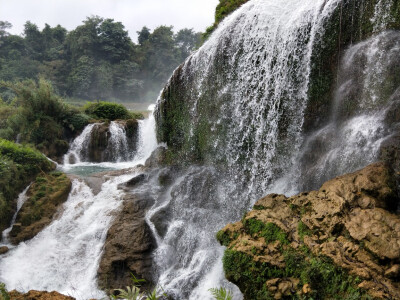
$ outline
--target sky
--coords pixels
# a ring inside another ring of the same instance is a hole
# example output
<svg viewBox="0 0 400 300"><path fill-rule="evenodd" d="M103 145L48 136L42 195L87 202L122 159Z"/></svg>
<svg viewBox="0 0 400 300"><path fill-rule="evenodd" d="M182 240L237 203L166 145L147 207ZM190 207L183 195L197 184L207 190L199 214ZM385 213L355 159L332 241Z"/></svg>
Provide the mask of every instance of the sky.
<svg viewBox="0 0 400 300"><path fill-rule="evenodd" d="M137 41L137 33L144 25L153 30L153 29L161 25L174 26L174 31L184 28L192 28L196 31L203 31L213 23L215 8L220 0L0 0L0 20L9 22L13 25L12 29L7 31L13 34L21 34L23 31L23 24L28 20L37 25L41 30L46 22L53 27L59 24L64 27L69 31L82 24L82 22L87 16L96 15L106 18L110 18L123 23L133 41Z"/></svg>

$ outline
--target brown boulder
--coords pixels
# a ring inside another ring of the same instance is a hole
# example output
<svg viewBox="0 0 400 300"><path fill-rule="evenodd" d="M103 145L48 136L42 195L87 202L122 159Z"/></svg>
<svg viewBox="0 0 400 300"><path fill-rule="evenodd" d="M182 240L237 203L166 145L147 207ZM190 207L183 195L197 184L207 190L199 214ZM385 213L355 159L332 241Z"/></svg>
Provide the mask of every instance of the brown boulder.
<svg viewBox="0 0 400 300"><path fill-rule="evenodd" d="M71 180L64 173L55 172L55 173L38 176L35 181L30 187L27 193L28 198L18 213L15 224L14 224L9 236L11 243L16 244L31 239L45 227L51 223L54 217L61 206L67 199L72 186Z"/></svg>
<svg viewBox="0 0 400 300"><path fill-rule="evenodd" d="M99 286L103 289L110 289L123 288L128 285L132 285L131 278L131 274L138 278L143 278L147 281L141 288L148 289L152 288L153 283L152 270L152 252L155 247L155 241L151 231L145 219L145 214L148 208L153 204L153 200L146 195L136 194L132 192L127 192L123 198L122 208L116 216L112 225L108 231L105 244L98 271Z"/></svg>
<svg viewBox="0 0 400 300"><path fill-rule="evenodd" d="M14 290L9 293L10 296L10 300L75 300L75 298L68 296L63 295L55 291L50 292L44 291L38 291L32 290L24 294L25 293L16 292L18 291Z"/></svg>
<svg viewBox="0 0 400 300"><path fill-rule="evenodd" d="M296 270L294 262L299 266L315 268L310 263L323 259L326 264L332 263L334 267L347 273L343 278L349 275L361 279L353 288L360 288L375 298L388 299L400 299L400 264L400 217L396 212L398 200L397 188L394 178L394 170L383 163L375 163L359 171L341 176L326 182L319 190L299 194L288 198L282 195L271 194L259 200L252 211L248 212L240 222L227 225L218 235L230 251L235 251L252 259L251 269L240 272L258 272L256 266L262 263L261 273L254 273L253 277L267 276L267 270L273 274L286 274L281 277L266 278L267 289L272 297L279 299L292 295L313 294L320 292L322 288L316 277L315 282L293 281L290 274L299 274L304 270ZM235 282L244 293L246 299L252 299L245 292L257 288L241 281ZM285 232L286 242L282 236L276 228ZM239 275L229 269L232 279ZM247 266L237 265L238 270ZM269 235L269 243L263 238ZM271 223L276 227L266 225Z"/></svg>

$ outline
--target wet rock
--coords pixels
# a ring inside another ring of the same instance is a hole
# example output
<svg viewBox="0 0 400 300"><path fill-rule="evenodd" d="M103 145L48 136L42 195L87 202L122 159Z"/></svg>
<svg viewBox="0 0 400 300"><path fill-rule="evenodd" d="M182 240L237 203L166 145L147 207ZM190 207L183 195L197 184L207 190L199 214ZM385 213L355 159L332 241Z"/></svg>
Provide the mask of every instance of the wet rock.
<svg viewBox="0 0 400 300"><path fill-rule="evenodd" d="M102 289L110 289L123 288L128 285L131 285L131 273L138 278L143 278L147 281L142 287L149 290L153 285L152 260L152 252L155 247L155 241L151 231L144 217L148 208L155 202L145 194L126 193L123 199L122 209L115 218L112 225L108 231L105 244L98 271L99 285Z"/></svg>
<svg viewBox="0 0 400 300"><path fill-rule="evenodd" d="M64 174L59 172L55 172L41 176L38 176L35 181L30 187L27 193L28 198L20 210L17 216L16 221L9 235L10 241L15 244L31 239L44 228L51 223L56 213L67 199L72 186L71 180Z"/></svg>
<svg viewBox="0 0 400 300"><path fill-rule="evenodd" d="M395 213L394 204L398 202L397 189L393 179L394 171L384 163L375 163L359 171L341 176L327 182L317 191L299 194L288 198L282 195L271 194L259 200L252 211L248 212L240 222L227 225L216 237L229 249L224 259L224 268L228 279L237 284L244 294L246 299L253 299L256 293L262 293L263 286L259 285L260 280L265 279L267 289L272 297L279 299L292 295L324 295L329 298L334 289L327 289L333 279L324 279L324 270L329 270L352 288L345 292L341 291L343 299L356 290L359 296L366 292L373 297L383 299L400 299L400 284L398 280L400 272L400 216ZM241 276L247 272L252 273L251 277ZM258 278L256 283L250 278ZM360 278L362 282L357 281L353 278Z"/></svg>
<svg viewBox="0 0 400 300"><path fill-rule="evenodd" d="M0 255L7 253L9 250L10 249L6 246L2 246L1 248L0 246Z"/></svg>
<svg viewBox="0 0 400 300"><path fill-rule="evenodd" d="M9 293L10 297L10 299L15 300L75 300L75 298L68 296L63 295L55 291L50 292L44 291L38 291L32 290L26 293L21 293L15 290L14 290Z"/></svg>
<svg viewBox="0 0 400 300"><path fill-rule="evenodd" d="M166 160L166 148L162 146L160 146L154 150L149 158L146 160L145 165L147 167L157 167L162 165L165 164Z"/></svg>
<svg viewBox="0 0 400 300"><path fill-rule="evenodd" d="M119 188L125 187L130 188L132 188L136 186L146 180L149 177L145 174L141 174L136 176L124 183L119 185Z"/></svg>

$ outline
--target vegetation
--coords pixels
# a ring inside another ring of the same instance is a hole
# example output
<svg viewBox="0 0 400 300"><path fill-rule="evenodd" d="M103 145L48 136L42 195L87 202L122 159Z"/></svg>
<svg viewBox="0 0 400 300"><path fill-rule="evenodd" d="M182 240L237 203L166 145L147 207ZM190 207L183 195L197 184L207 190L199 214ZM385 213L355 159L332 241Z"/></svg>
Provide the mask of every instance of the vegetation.
<svg viewBox="0 0 400 300"><path fill-rule="evenodd" d="M291 249L285 251L284 256L286 265L283 269L264 263L254 261L251 255L233 250L227 248L223 258L223 262L225 274L228 280L238 285L245 296L245 299L272 299L265 285L266 281L270 279L291 277L300 279L299 287L309 284L312 288L309 299L368 299L364 292L356 286L362 281L352 276L348 276L347 272L335 266L330 259L323 257L315 257L307 251L303 252Z"/></svg>
<svg viewBox="0 0 400 300"><path fill-rule="evenodd" d="M18 195L29 183L35 176L41 172L48 172L54 168L53 164L47 160L44 156L37 151L26 146L22 146L0 138L0 232L7 228L14 212L14 201Z"/></svg>
<svg viewBox="0 0 400 300"><path fill-rule="evenodd" d="M4 283L0 283L0 300L10 300L10 296L9 296L8 292Z"/></svg>
<svg viewBox="0 0 400 300"><path fill-rule="evenodd" d="M204 39L207 39L209 36L215 29L218 25L224 18L243 4L247 2L249 0L219 0L219 3L216 8L215 15L215 20L214 24L206 29L206 31L203 36Z"/></svg>
<svg viewBox="0 0 400 300"><path fill-rule="evenodd" d="M131 272L131 276L132 286L127 286L126 289L117 289L113 292L117 294L116 296L112 295L110 298L115 299L138 300L157 300L162 298L158 295L157 288L153 289L154 290L146 293L140 291L140 285L146 281L144 279L140 279L136 278ZM166 297L166 296L165 292L161 295Z"/></svg>
<svg viewBox="0 0 400 300"><path fill-rule="evenodd" d="M117 99L131 102L133 98L136 102L154 101L162 87L174 69L200 44L201 34L195 32L191 29L182 29L175 34L171 26L160 26L152 32L145 26L138 34L138 44L132 42L123 24L112 19L106 19L96 16L92 16L83 21L82 25L69 32L61 26L51 27L47 23L41 31L37 25L29 21L25 23L23 35L11 35L6 31L13 26L9 22L0 21L0 80L13 81L24 79L37 79L41 76L52 82L57 92L64 97L73 97L87 100L104 99ZM0 93L4 100L10 101L13 96L3 89Z"/></svg>
<svg viewBox="0 0 400 300"><path fill-rule="evenodd" d="M208 290L212 293L212 294L216 300L232 300L233 297L231 291L224 289L226 288L219 287L221 288L212 288Z"/></svg>
<svg viewBox="0 0 400 300"><path fill-rule="evenodd" d="M28 226L35 222L40 220L44 217L51 217L55 212L58 205L62 203L67 199L71 186L71 181L66 175L60 172L52 172L48 174L41 174L37 176L29 191L29 200L18 215L17 221L21 223L22 226Z"/></svg>
<svg viewBox="0 0 400 300"><path fill-rule="evenodd" d="M102 102L90 102L85 105L83 109L86 114L91 116L92 118L99 119L115 120L120 119L136 119L144 117L140 114L129 112L123 105L115 103L100 101Z"/></svg>
<svg viewBox="0 0 400 300"><path fill-rule="evenodd" d="M38 80L40 81L28 80L14 83L10 82L0 82L0 87L5 88L13 93L15 97L10 103L6 103L2 102L0 108L0 137L9 140L17 140L22 143L29 143L34 145L47 155L53 155L57 156L66 152L68 148L67 138L79 132L88 123L89 117L81 112L77 109L66 104L62 100L55 92L50 82L43 79Z"/></svg>
<svg viewBox="0 0 400 300"><path fill-rule="evenodd" d="M250 234L251 236L264 237L265 241L267 244L274 241L279 241L283 244L288 244L289 242L287 236L278 226L273 223L264 223L257 219L252 218L243 220L243 224L246 232Z"/></svg>

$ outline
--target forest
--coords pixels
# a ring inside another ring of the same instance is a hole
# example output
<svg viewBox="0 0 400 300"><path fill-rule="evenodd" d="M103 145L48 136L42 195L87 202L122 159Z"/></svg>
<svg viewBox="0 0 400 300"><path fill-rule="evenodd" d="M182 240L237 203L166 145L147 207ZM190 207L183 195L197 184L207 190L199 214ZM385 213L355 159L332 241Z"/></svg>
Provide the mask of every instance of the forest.
<svg viewBox="0 0 400 300"><path fill-rule="evenodd" d="M112 19L105 19L98 16L91 16L86 18L80 26L69 32L60 25L52 27L46 23L42 30L35 24L29 21L25 22L23 34L19 35L13 35L8 32L13 25L6 21L0 21L0 81L14 81L43 78L51 82L57 94L65 98L70 98L76 101L83 100L109 100L121 102L154 102L163 86L174 69L195 49L201 44L202 34L186 28L174 33L173 26L159 26L152 31L145 25L138 33L138 39L137 43L131 40L123 24ZM8 103L14 96L9 90L2 88L0 92L0 97Z"/></svg>

